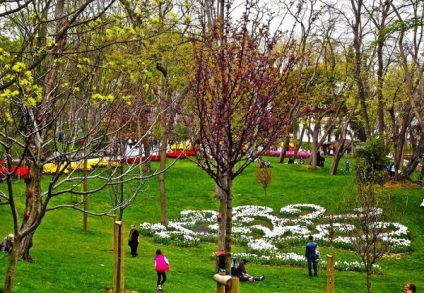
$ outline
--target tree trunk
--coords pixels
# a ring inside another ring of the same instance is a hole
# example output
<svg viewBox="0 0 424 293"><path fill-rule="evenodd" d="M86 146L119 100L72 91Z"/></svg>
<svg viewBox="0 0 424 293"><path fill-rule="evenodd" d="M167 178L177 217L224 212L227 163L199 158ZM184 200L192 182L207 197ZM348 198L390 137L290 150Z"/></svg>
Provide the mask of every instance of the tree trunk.
<svg viewBox="0 0 424 293"><path fill-rule="evenodd" d="M330 168L329 174L332 175L336 175L337 173L338 165L340 161L341 157L342 158L345 151L344 144L344 142L340 143L337 143L335 148L333 151L333 160L331 165Z"/></svg>
<svg viewBox="0 0 424 293"><path fill-rule="evenodd" d="M165 177L166 173L165 171L166 169L166 152L167 140L167 136L164 134L162 138L159 155L160 155L160 165L159 186L160 194L161 216L161 224L167 227L168 223L167 216L166 193ZM146 159L147 157L147 152L146 154Z"/></svg>
<svg viewBox="0 0 424 293"><path fill-rule="evenodd" d="M372 279L371 281L372 275L372 270L371 265L367 264L366 263L366 268L367 284L367 293L371 293L372 291Z"/></svg>
<svg viewBox="0 0 424 293"><path fill-rule="evenodd" d="M140 175L142 175L144 173L142 159L143 161L143 153L141 137L143 136L141 129L141 122L137 120L137 141L138 149L139 165ZM149 160L150 156L148 158L147 154L144 154L146 160Z"/></svg>
<svg viewBox="0 0 424 293"><path fill-rule="evenodd" d="M14 244L12 247L12 252L10 253L9 260L8 268L7 269L5 282L4 287L4 293L12 293L14 277L15 276L16 266L20 251L19 249L21 245L19 237L16 237L16 234Z"/></svg>
<svg viewBox="0 0 424 293"><path fill-rule="evenodd" d="M409 126L411 120L410 115L411 111L407 104L405 104L405 110L404 108L405 114L403 115L402 122L399 128L393 127L393 131L392 135L394 142L393 149L394 147L394 152L393 156L395 172L395 179L397 180L399 176L398 170L400 170L402 166L403 156L406 137L406 132Z"/></svg>
<svg viewBox="0 0 424 293"><path fill-rule="evenodd" d="M146 136L143 140L144 155L146 160L145 159L144 166L144 171L146 172L150 172L151 170L151 162L150 158L151 152L151 138L150 136ZM141 151L141 144L139 147ZM166 152L165 154L165 159L166 157ZM162 164L162 159L161 162ZM165 142L166 144L166 141Z"/></svg>
<svg viewBox="0 0 424 293"><path fill-rule="evenodd" d="M226 178L227 180L227 187L225 191L226 203L226 215L225 242L226 264L226 274L229 275L231 274L231 268L232 234L232 219L233 215L232 196L232 183L230 178Z"/></svg>
<svg viewBox="0 0 424 293"><path fill-rule="evenodd" d="M337 173L338 166L341 160L346 152L349 145L348 144L346 139L341 139L335 144L335 148L333 154L333 160L330 169L330 175L336 175Z"/></svg>
<svg viewBox="0 0 424 293"><path fill-rule="evenodd" d="M404 80L403 80L407 91L408 103L408 107L412 113L406 112L407 115L410 115L417 120L420 127L421 135L424 129L423 112L422 104L423 88L422 84L423 82L423 67L420 59L421 45L420 47L421 38L414 38L414 42L408 47L404 45L404 41L405 35L411 33L414 35L421 33L422 27L420 26L414 26L411 30L406 28L400 30L399 38L398 38L400 63L403 69ZM418 15L416 13L420 9L416 10L417 6L421 4L419 1L413 1L413 6L414 16L422 21L422 13ZM394 6L392 6L399 21L404 21L403 19L404 15ZM424 174L422 170L420 174ZM411 66L412 63L416 66ZM396 161L395 166L396 168Z"/></svg>
<svg viewBox="0 0 424 293"><path fill-rule="evenodd" d="M120 176L119 180L118 189L117 199L119 198L118 204L120 205L118 218L121 222L123 219L124 208L121 205L121 204L124 200L124 185L123 178L121 177L124 173L124 164L121 159L119 166L119 171L121 176Z"/></svg>
<svg viewBox="0 0 424 293"><path fill-rule="evenodd" d="M297 155L299 147L299 143L297 135L298 127L298 126L296 122L297 121L293 121L292 125L293 141L294 146L293 149L293 157L294 159Z"/></svg>
<svg viewBox="0 0 424 293"><path fill-rule="evenodd" d="M296 145L295 154L297 154L301 148L302 144L302 140L305 132L305 127L302 127L302 129L300 135L300 140L298 141L298 145Z"/></svg>
<svg viewBox="0 0 424 293"><path fill-rule="evenodd" d="M362 23L363 9L364 4L362 0L360 0L354 5L352 1L352 6L355 5L352 23L353 37L353 46L355 54L355 70L354 75L356 83L357 89L357 98L361 106L360 110L363 126L365 129L366 137L370 137L370 125L368 113L366 84L365 83L363 63L363 52L362 46L363 32L361 28Z"/></svg>
<svg viewBox="0 0 424 293"><path fill-rule="evenodd" d="M420 129L420 134L419 143L413 148L413 152L411 157L409 159L408 163L404 169L404 174L402 175L406 178L409 178L412 173L414 172L418 165L418 164L423 160L421 159L424 153L424 132Z"/></svg>
<svg viewBox="0 0 424 293"><path fill-rule="evenodd" d="M31 256L30 255L30 249L32 248L33 244L33 234L34 234L33 232L24 237L21 243L21 253L20 251L21 257L24 261L33 262L33 260Z"/></svg>
<svg viewBox="0 0 424 293"><path fill-rule="evenodd" d="M218 250L224 249L225 251L225 238L226 232L225 234L226 228L226 197L223 190L220 188L218 184L216 184L215 187L215 192L216 196L219 200L220 204L219 212L220 216L218 220Z"/></svg>
<svg viewBox="0 0 424 293"><path fill-rule="evenodd" d="M231 255L232 233L232 184L231 179L229 175L225 175L220 178L219 184L216 184L216 195L220 197L220 212L222 216L218 223L218 249L224 249L225 253L226 274L229 275L231 274ZM228 290L228 288L225 289Z"/></svg>
<svg viewBox="0 0 424 293"><path fill-rule="evenodd" d="M310 159L310 163L312 166L312 170L316 170L317 168L318 163L317 158L318 158L317 153L319 152L319 148L320 146L318 140L318 139L320 124L315 124L314 127L314 129L312 133L312 145L313 145Z"/></svg>
<svg viewBox="0 0 424 293"><path fill-rule="evenodd" d="M350 145L348 143L346 138L342 138L344 139L340 139L336 144L336 146L333 153L333 161L331 165L330 171L330 175L336 175L337 173L338 166L340 162L347 150Z"/></svg>
<svg viewBox="0 0 424 293"><path fill-rule="evenodd" d="M40 206L42 202L41 197L41 189L40 185L41 177L41 171L31 162L29 165L29 175L25 182L26 182L26 191L27 193L24 217L20 230L21 231L36 227L40 224L41 219L39 213ZM34 232L32 232L23 237L21 242L19 255L25 261L33 262L33 260L30 254L30 250L32 246L33 242L32 240Z"/></svg>
<svg viewBox="0 0 424 293"><path fill-rule="evenodd" d="M37 125L34 132L29 139L28 153L33 161L29 161L29 175L25 182L26 184L26 201L24 217L20 231L35 230L40 224L44 214L39 214L42 207L43 201L41 197L41 188L40 184L41 180L42 166L39 160L44 155L42 142L47 129L51 126L48 121L48 117L55 116L50 112L54 111L54 103L55 91L54 87L57 74L56 62L60 57L66 44L66 33L58 41L57 47L56 45L53 54L48 63L48 73L44 78L44 85L43 94L45 97L42 104L38 109L43 109L37 114L41 116L40 126ZM23 260L31 262L33 260L30 254L30 250L34 241L32 241L34 232L29 232L22 240L19 252L20 256ZM57 23L56 31L60 33L67 25L67 19L64 15L65 0L59 0L55 7L55 14L56 18L61 20Z"/></svg>
<svg viewBox="0 0 424 293"><path fill-rule="evenodd" d="M88 168L88 160L86 156L84 156L84 165L83 174L84 178L82 182L82 186L84 194L83 196L84 202L84 210L88 210L88 196L87 192L88 188L87 186ZM87 232L88 230L88 215L87 213L83 213L83 230Z"/></svg>
<svg viewBox="0 0 424 293"><path fill-rule="evenodd" d="M384 71L384 61L383 54L384 42L380 41L377 45L377 62L378 66L377 73L377 106L378 128L380 137L384 137L385 128L384 115L384 102L383 87L384 79L383 75ZM386 13L383 14L384 19L382 20L384 29L385 28L384 21ZM385 13L386 9L382 9ZM385 2L389 4L389 1Z"/></svg>
<svg viewBox="0 0 424 293"><path fill-rule="evenodd" d="M290 141L290 137L288 131L286 134L282 148L282 149L279 159L279 163L284 163L285 155L286 155L286 151L289 145Z"/></svg>
<svg viewBox="0 0 424 293"><path fill-rule="evenodd" d="M351 146L352 141L348 146L347 143L347 131L354 114L356 108L358 104L357 100L350 112L350 113L343 124L343 127L341 133L341 137L339 141L340 142L336 144L336 149L334 150L333 157L333 161L330 170L330 175L336 175L337 171L338 165L345 152L346 152L348 147Z"/></svg>

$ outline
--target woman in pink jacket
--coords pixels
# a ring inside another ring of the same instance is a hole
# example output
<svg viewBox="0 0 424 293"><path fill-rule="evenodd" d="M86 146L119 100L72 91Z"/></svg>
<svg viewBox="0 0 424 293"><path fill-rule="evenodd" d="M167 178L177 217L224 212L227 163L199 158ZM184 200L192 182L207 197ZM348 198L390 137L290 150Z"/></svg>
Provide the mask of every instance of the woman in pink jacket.
<svg viewBox="0 0 424 293"><path fill-rule="evenodd" d="M156 253L155 262L155 269L157 273L157 291L162 291L162 285L165 283L166 279L166 273L169 269L169 263L167 259L162 253L160 249L157 249Z"/></svg>

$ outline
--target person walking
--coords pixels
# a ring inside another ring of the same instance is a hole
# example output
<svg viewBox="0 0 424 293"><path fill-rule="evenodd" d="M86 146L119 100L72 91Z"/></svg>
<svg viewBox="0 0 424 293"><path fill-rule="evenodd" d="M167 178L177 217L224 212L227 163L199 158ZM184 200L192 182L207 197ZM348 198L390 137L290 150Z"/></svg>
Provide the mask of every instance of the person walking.
<svg viewBox="0 0 424 293"><path fill-rule="evenodd" d="M160 249L156 249L156 255L154 259L155 261L155 269L157 273L157 291L163 291L162 287L166 280L166 272L169 271L169 263L166 257L162 253Z"/></svg>
<svg viewBox="0 0 424 293"><path fill-rule="evenodd" d="M131 249L131 253L132 257L134 257L138 256L137 250L139 243L140 239L140 235L139 233L135 227L135 225L131 225L131 228L129 236L128 245L129 245Z"/></svg>
<svg viewBox="0 0 424 293"><path fill-rule="evenodd" d="M349 172L350 168L350 161L351 160L347 159L345 161L345 171L348 172Z"/></svg>
<svg viewBox="0 0 424 293"><path fill-rule="evenodd" d="M306 245L305 253L305 257L307 261L308 271L309 276L312 277L312 267L314 271L314 276L317 276L317 257L318 259L317 252L317 245L314 241L314 240L313 235L309 236L309 241Z"/></svg>

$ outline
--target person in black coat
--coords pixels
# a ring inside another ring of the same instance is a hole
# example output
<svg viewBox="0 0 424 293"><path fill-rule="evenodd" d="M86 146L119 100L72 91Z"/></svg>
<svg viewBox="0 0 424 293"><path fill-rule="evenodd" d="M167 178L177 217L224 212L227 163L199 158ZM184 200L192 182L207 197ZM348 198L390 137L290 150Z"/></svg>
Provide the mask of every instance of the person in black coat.
<svg viewBox="0 0 424 293"><path fill-rule="evenodd" d="M140 235L134 225L131 225L131 229L130 231L128 245L129 245L131 249L131 253L132 257L134 257L138 256L137 251L140 239Z"/></svg>

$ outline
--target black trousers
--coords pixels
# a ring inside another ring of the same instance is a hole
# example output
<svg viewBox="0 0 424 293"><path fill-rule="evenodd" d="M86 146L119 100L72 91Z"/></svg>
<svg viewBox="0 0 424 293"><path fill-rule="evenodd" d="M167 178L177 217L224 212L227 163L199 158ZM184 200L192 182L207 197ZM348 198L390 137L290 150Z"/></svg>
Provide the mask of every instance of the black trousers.
<svg viewBox="0 0 424 293"><path fill-rule="evenodd" d="M136 256L138 255L137 252L138 244L137 242L133 243L135 242L130 242L129 245L131 249L131 254L132 256Z"/></svg>
<svg viewBox="0 0 424 293"><path fill-rule="evenodd" d="M164 272L157 272L157 285L163 285L165 283L166 279L166 273Z"/></svg>

